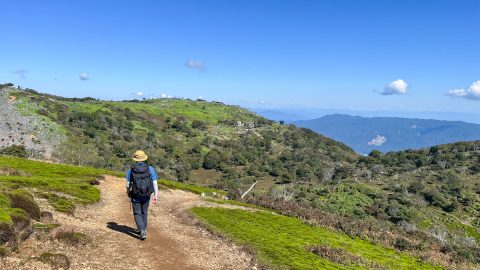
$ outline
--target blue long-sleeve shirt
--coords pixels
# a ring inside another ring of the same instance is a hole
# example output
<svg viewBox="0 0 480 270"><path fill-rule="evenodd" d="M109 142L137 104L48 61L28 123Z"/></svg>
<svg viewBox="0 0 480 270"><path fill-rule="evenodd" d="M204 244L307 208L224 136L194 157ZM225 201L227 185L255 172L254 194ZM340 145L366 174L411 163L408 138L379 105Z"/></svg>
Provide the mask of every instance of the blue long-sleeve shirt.
<svg viewBox="0 0 480 270"><path fill-rule="evenodd" d="M158 186L157 181L158 177L156 172L154 168L151 166L149 166L150 178L153 183L154 189L154 196L158 197ZM128 191L131 179L131 169L129 169L126 173L125 177L126 181L126 186ZM141 202L146 201L150 199L149 197L145 198L133 198L134 197L131 198L132 202Z"/></svg>

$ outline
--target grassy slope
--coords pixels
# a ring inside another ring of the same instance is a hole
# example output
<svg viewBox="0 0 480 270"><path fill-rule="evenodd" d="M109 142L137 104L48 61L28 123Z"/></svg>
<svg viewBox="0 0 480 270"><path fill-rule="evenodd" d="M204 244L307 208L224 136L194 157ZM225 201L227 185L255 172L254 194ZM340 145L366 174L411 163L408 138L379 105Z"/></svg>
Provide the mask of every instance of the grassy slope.
<svg viewBox="0 0 480 270"><path fill-rule="evenodd" d="M194 185L186 184L178 182L165 180L163 179L159 179L157 183L171 189L178 189L188 191L196 194L200 194L211 195L216 194L221 196L225 196L226 192L221 190L213 189Z"/></svg>
<svg viewBox="0 0 480 270"><path fill-rule="evenodd" d="M100 194L99 190L90 185L90 181L97 179L106 174L121 176L117 173L112 171L66 165L52 164L36 161L7 157L0 157L0 191L7 192L11 190L24 189L28 190L41 197L47 198L52 205L57 210L67 212L73 212L74 204L79 203L83 204L95 202L100 199Z"/></svg>
<svg viewBox="0 0 480 270"><path fill-rule="evenodd" d="M375 268L382 269L441 269L422 262L418 259L360 239L353 239L343 234L331 231L324 228L307 225L297 219L264 212L253 212L238 210L215 208L199 208L192 209L193 213L212 228L234 239L241 244L245 244L253 249L259 257L261 262L271 267L282 269L370 269ZM308 248L315 245L322 245L341 249L353 256L362 258L362 262L351 264L341 264L333 262L309 252Z"/></svg>
<svg viewBox="0 0 480 270"><path fill-rule="evenodd" d="M32 193L36 196L47 198L56 211L73 212L75 204L84 204L96 202L100 200L100 194L99 190L90 184L91 181L100 178L104 175L113 175L123 178L123 173L112 171L86 167L82 167L60 164L54 164L12 157L0 156L0 222L12 223L10 214L20 211L12 208L12 202L8 195L11 193L18 193L23 190L27 194ZM159 184L169 188L186 190L198 194L204 193L210 195L214 193L222 196L227 194L223 191L212 189L165 180L158 180Z"/></svg>

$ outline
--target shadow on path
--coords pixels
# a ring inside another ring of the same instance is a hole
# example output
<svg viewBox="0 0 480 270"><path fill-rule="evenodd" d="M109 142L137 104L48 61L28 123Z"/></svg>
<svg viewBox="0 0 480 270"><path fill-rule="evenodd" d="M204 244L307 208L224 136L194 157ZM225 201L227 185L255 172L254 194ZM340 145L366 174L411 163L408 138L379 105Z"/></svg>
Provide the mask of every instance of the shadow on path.
<svg viewBox="0 0 480 270"><path fill-rule="evenodd" d="M107 222L107 228L111 229L112 230L126 234L130 236L138 239L139 238L139 234L136 229L133 228L125 225L121 225L115 222Z"/></svg>

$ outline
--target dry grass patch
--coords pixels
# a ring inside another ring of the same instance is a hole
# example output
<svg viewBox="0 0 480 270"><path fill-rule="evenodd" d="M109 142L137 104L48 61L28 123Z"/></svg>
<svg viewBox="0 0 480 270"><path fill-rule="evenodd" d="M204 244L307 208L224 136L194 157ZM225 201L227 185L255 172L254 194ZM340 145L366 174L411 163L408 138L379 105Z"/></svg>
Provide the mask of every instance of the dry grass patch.
<svg viewBox="0 0 480 270"><path fill-rule="evenodd" d="M44 253L37 258L40 261L47 264L51 265L53 269L69 269L70 267L70 260L67 256L63 254L58 254L52 253L46 252L48 253Z"/></svg>

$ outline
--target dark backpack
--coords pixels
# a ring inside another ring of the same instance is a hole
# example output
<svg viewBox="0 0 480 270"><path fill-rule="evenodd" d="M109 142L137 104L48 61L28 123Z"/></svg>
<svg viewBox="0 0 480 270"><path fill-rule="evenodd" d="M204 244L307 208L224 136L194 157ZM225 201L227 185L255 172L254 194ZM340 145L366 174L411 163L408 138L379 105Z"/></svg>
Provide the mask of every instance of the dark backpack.
<svg viewBox="0 0 480 270"><path fill-rule="evenodd" d="M150 173L149 166L145 163L137 163L131 167L130 183L129 188L129 193L131 197L149 197L153 192L153 186Z"/></svg>

